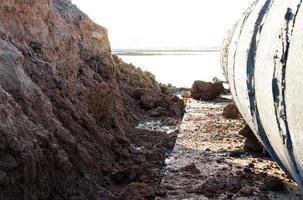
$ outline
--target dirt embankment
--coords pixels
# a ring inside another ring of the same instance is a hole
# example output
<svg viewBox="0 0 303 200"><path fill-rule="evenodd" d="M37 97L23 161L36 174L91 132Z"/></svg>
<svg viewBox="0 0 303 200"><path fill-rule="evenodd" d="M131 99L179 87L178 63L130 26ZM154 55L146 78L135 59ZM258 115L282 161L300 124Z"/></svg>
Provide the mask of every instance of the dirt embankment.
<svg viewBox="0 0 303 200"><path fill-rule="evenodd" d="M152 75L134 67L126 64L117 58L112 56L106 29L96 24L67 0L29 0L25 1L11 0L1 1L0 10L0 143L0 199L90 199L106 199L119 198L119 194L128 183L135 181L148 182L147 173L142 163L152 164L158 155L162 159L167 147L157 150L153 146L148 150L139 152L133 147L135 142L140 143L136 138L135 126L138 122L151 114L160 117L166 116L175 117L181 117L184 110L182 102L161 93L159 86ZM156 103L147 109L144 105L148 104L149 94L153 94L152 101L156 99ZM151 141L157 141L157 133L152 133ZM144 91L139 99L137 94L139 90ZM155 164L155 169L161 168L161 164Z"/></svg>

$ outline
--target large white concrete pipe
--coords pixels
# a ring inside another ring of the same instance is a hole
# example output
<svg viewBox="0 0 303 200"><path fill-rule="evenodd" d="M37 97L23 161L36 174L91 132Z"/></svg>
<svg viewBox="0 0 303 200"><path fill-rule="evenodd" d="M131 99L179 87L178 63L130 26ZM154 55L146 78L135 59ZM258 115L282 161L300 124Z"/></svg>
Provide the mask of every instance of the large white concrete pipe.
<svg viewBox="0 0 303 200"><path fill-rule="evenodd" d="M303 185L303 9L302 0L256 0L248 9L244 14L241 20L233 27L225 41L222 49L221 60L222 65L226 78L229 82L231 91L235 102L246 121L272 157L280 166L284 170L300 184Z"/></svg>

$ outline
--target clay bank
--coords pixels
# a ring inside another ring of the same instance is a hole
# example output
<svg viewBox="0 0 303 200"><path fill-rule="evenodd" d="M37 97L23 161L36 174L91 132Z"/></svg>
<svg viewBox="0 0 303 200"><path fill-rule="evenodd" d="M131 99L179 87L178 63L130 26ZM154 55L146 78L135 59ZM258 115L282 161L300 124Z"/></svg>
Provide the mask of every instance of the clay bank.
<svg viewBox="0 0 303 200"><path fill-rule="evenodd" d="M144 130L135 128L139 123L152 117L169 121L177 126L184 113L184 106L182 100L161 92L161 88L154 76L122 61L116 56L112 55L106 29L96 24L67 0L31 0L25 1L8 0L1 1L0 9L0 199L30 200L39 199L124 199L129 190L138 187L144 187L149 195L153 197L161 178L160 170L163 165L166 152L172 151L177 130L173 129L170 135L160 131Z"/></svg>

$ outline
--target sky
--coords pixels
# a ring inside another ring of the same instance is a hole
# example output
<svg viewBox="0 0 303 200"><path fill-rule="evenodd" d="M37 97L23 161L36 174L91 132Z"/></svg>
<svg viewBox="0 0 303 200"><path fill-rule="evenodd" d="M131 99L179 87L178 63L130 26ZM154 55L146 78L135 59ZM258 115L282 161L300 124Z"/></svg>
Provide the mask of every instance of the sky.
<svg viewBox="0 0 303 200"><path fill-rule="evenodd" d="M216 47L220 47L225 36L229 28L241 17L243 13L252 2L252 0L72 0L72 2L88 15L92 20L108 29L110 42L113 49L124 48L136 49L147 48L193 48Z"/></svg>

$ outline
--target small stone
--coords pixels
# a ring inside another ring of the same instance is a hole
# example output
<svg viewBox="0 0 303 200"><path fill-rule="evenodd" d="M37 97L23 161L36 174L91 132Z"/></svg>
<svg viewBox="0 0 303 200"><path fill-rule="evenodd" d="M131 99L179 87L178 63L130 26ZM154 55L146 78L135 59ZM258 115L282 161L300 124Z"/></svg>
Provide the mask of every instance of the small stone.
<svg viewBox="0 0 303 200"><path fill-rule="evenodd" d="M247 196L251 196L253 194L254 190L252 187L246 186L242 188L241 187L240 193L243 195Z"/></svg>
<svg viewBox="0 0 303 200"><path fill-rule="evenodd" d="M252 170L249 168L244 168L243 171L245 173L252 173Z"/></svg>
<svg viewBox="0 0 303 200"><path fill-rule="evenodd" d="M195 164L196 163L192 163L188 165L182 168L181 167L181 171L188 172L192 174L200 174L200 170L198 169L197 168Z"/></svg>
<svg viewBox="0 0 303 200"><path fill-rule="evenodd" d="M250 168L254 168L254 164L253 163L249 163L248 167Z"/></svg>
<svg viewBox="0 0 303 200"><path fill-rule="evenodd" d="M98 40L102 39L102 37L103 37L101 33L95 31L93 32L92 33L92 38Z"/></svg>

